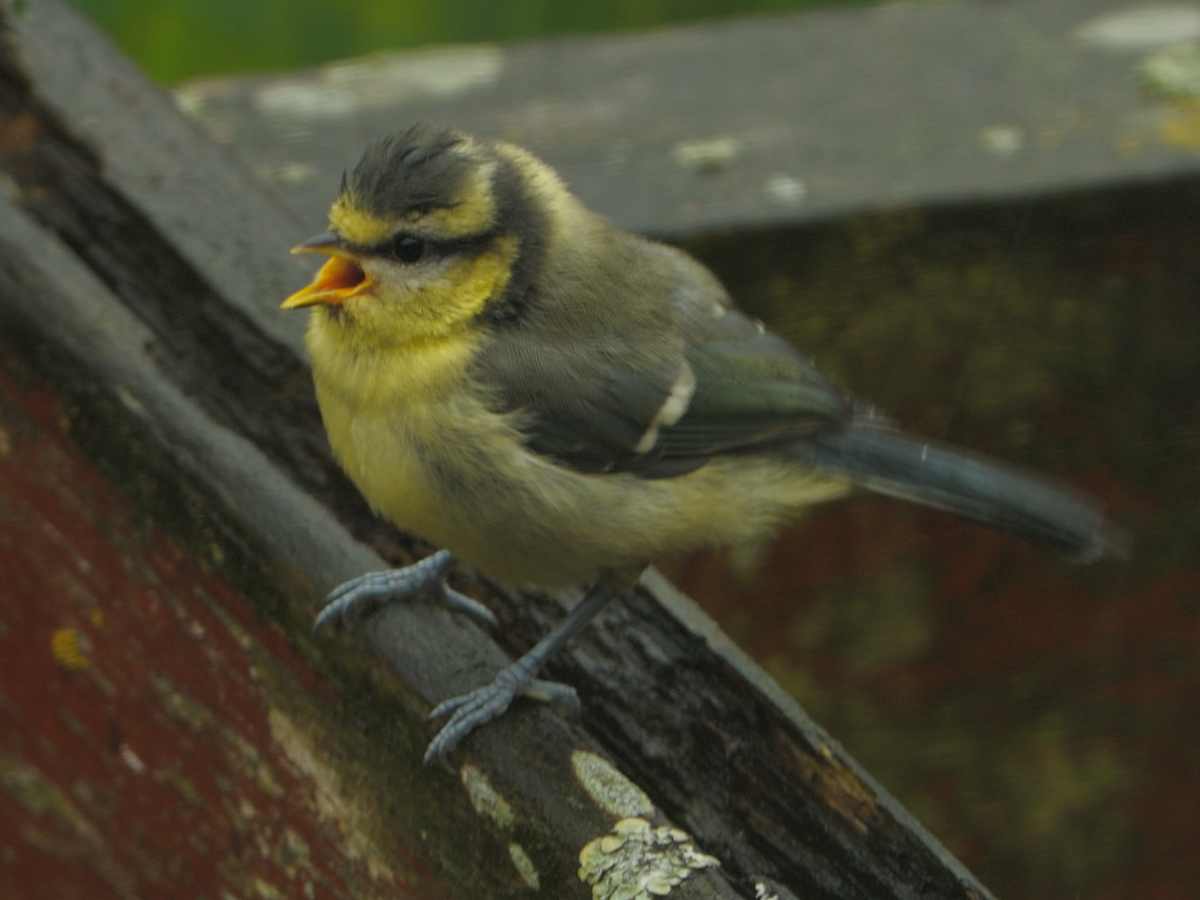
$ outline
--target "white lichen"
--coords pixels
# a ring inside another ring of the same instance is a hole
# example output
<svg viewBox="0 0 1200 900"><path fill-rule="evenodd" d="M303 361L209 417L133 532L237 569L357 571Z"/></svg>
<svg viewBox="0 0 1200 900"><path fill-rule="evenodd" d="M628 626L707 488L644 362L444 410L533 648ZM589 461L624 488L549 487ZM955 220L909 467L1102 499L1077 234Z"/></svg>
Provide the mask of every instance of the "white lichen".
<svg viewBox="0 0 1200 900"><path fill-rule="evenodd" d="M580 852L579 878L592 886L593 900L649 900L669 894L673 888L698 870L719 865L718 860L698 850L687 833L677 828L666 826L653 827L645 818L633 817L619 820L610 833L589 842Z"/></svg>
<svg viewBox="0 0 1200 900"><path fill-rule="evenodd" d="M540 879L538 871L529 857L520 844L514 842L509 844L509 854L515 867L527 886L536 891L540 889Z"/></svg>
<svg viewBox="0 0 1200 900"><path fill-rule="evenodd" d="M733 136L721 135L707 138L688 139L677 143L672 150L672 157L681 168L700 173L713 173L729 168L741 153L741 142Z"/></svg>
<svg viewBox="0 0 1200 900"><path fill-rule="evenodd" d="M485 815L501 828L508 829L513 825L514 814L510 805L500 793L494 788L485 774L478 767L468 764L461 767L460 776L472 804L477 813Z"/></svg>
<svg viewBox="0 0 1200 900"><path fill-rule="evenodd" d="M1200 98L1200 47L1195 42L1177 44L1147 56L1137 65L1137 74L1144 89L1153 96L1170 99Z"/></svg>
<svg viewBox="0 0 1200 900"><path fill-rule="evenodd" d="M601 807L613 815L623 818L653 814L654 807L648 796L637 786L601 756L584 750L577 750L572 753L572 765L578 781L592 799Z"/></svg>

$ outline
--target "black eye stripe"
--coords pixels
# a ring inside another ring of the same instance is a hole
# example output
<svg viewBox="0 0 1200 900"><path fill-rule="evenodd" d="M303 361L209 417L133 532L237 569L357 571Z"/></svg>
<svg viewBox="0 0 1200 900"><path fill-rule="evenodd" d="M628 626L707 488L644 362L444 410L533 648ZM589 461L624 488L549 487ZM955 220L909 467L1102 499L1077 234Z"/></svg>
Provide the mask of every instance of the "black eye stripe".
<svg viewBox="0 0 1200 900"><path fill-rule="evenodd" d="M490 244L495 236L493 232L463 238L445 239L436 239L406 232L400 232L390 237L385 241L372 247L363 248L364 255L382 257L410 263L433 258L441 258L453 255L466 255L480 252ZM420 252L416 252L419 245Z"/></svg>

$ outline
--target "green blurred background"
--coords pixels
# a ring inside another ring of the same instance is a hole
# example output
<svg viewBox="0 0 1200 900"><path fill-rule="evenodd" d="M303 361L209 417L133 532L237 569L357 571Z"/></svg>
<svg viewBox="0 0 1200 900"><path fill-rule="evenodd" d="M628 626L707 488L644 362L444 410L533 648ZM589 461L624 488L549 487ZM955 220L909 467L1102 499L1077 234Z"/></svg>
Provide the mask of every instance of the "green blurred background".
<svg viewBox="0 0 1200 900"><path fill-rule="evenodd" d="M664 24L735 15L777 12L831 4L830 0L622 0L606 3L572 0L512 0L502 3L474 0L350 0L334 3L316 0L75 0L76 5L92 17L156 80L168 83L205 75L297 68L385 49L408 48L434 43L507 42L564 34L648 28Z"/></svg>

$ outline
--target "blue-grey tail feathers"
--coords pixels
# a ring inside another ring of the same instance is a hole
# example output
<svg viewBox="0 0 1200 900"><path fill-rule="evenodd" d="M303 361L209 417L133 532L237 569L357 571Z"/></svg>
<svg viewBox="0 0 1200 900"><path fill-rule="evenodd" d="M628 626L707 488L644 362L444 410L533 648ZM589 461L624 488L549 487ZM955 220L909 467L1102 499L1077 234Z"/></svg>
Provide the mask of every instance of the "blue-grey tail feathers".
<svg viewBox="0 0 1200 900"><path fill-rule="evenodd" d="M844 476L873 491L946 511L1055 550L1076 561L1090 562L1109 555L1128 556L1129 533L1107 521L1097 506L1083 495L963 451L903 434L876 424L861 424L795 445L794 451L812 465L830 473Z"/></svg>

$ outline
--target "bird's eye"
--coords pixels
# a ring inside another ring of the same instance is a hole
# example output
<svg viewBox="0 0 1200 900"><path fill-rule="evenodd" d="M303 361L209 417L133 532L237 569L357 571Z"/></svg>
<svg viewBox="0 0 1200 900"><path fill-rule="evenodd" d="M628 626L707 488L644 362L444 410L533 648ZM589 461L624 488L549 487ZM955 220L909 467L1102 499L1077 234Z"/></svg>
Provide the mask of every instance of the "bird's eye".
<svg viewBox="0 0 1200 900"><path fill-rule="evenodd" d="M402 263L414 263L420 260L426 251L426 243L422 239L409 235L405 235L396 240L393 245L393 255Z"/></svg>

